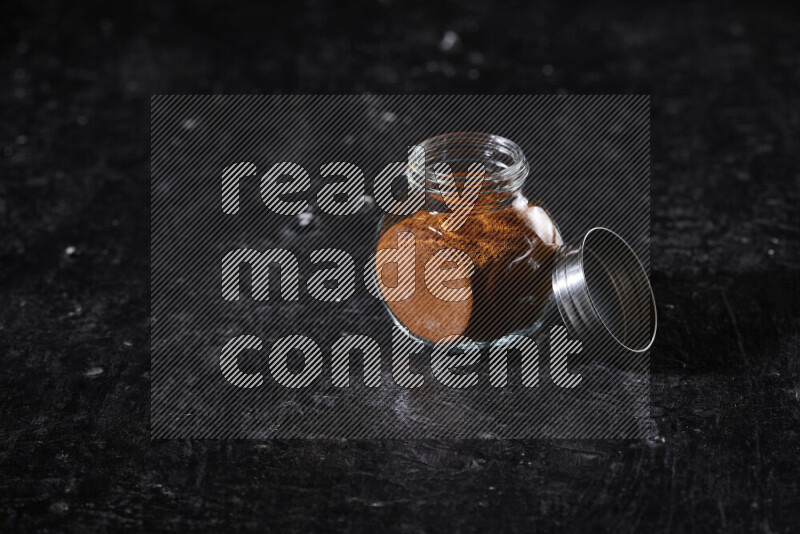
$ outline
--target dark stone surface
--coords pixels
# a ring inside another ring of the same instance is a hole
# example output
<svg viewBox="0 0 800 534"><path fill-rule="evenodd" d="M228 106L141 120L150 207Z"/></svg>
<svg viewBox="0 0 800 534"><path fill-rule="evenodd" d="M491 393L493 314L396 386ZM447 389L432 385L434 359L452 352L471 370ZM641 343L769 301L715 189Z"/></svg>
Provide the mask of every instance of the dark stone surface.
<svg viewBox="0 0 800 534"><path fill-rule="evenodd" d="M800 44L796 13L766 3L747 11L715 7L571 6L558 2L501 8L487 2L401 4L392 0L338 8L313 0L301 5L274 4L235 8L225 3L133 5L119 12L107 4L40 2L4 6L0 90L0 289L0 345L3 367L0 373L0 531L176 530L517 531L736 531L791 532L800 528L798 477L800 450L800 222L799 218ZM149 440L148 97L154 93L364 92L465 93L652 93L652 277L661 323L653 355L652 403L658 435L643 441L325 442L153 441ZM447 30L460 37L449 53L439 46Z"/></svg>

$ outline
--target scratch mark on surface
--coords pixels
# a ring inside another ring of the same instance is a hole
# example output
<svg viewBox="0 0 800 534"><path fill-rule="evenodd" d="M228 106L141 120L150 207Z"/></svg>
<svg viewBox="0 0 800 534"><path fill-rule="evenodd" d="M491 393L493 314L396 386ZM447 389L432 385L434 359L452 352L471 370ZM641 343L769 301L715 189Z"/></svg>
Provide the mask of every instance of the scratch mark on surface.
<svg viewBox="0 0 800 534"><path fill-rule="evenodd" d="M743 358L745 363L748 364L750 363L749 359L745 351L742 337L741 332L734 314L727 297L725 290L721 290L721 295L727 311L735 330L738 345Z"/></svg>

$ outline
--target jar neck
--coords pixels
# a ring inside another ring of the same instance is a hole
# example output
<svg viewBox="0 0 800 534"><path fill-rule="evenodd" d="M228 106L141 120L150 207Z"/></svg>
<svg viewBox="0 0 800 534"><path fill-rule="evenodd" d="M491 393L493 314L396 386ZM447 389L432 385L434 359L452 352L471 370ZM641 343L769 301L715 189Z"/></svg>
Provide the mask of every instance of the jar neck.
<svg viewBox="0 0 800 534"><path fill-rule="evenodd" d="M488 211L502 208L511 204L517 197L529 172L528 163L520 147L506 138L484 133L464 132L445 134L430 138L412 148L409 158L409 178L412 186L423 187L427 197L437 202L443 202L451 209L467 204L471 205L473 212Z"/></svg>

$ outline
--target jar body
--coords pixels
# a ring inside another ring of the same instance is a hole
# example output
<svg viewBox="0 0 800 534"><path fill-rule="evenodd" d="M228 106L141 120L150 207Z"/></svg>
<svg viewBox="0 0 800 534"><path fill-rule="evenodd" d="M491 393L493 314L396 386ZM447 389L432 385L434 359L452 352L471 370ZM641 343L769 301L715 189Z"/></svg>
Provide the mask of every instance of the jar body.
<svg viewBox="0 0 800 534"><path fill-rule="evenodd" d="M376 249L380 251L397 247L401 235L410 233L414 238L414 292L402 299L383 299L397 323L414 336L428 342L437 342L449 336L464 336L479 342L494 341L514 332L535 330L552 301L551 276L558 249L564 244L555 221L539 203L530 201L517 191L511 191L502 203L493 202L491 209L474 208L456 229L445 223L452 214L438 202L427 201L426 208L407 216L388 215L381 221ZM466 298L452 301L444 300L433 293L426 278L426 269L431 269L430 259L443 249L459 251L469 257L471 264L470 274L462 279L442 283L449 288L466 287ZM378 262L376 268L379 279L387 286L396 286L400 276Z"/></svg>

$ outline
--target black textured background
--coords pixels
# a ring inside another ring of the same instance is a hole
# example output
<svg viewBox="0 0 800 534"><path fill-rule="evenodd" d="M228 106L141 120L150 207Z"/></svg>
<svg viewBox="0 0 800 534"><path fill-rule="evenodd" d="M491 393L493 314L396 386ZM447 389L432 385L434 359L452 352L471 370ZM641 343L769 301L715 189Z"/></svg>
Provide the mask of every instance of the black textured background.
<svg viewBox="0 0 800 534"><path fill-rule="evenodd" d="M800 34L797 11L764 2L746 10L722 5L649 7L635 2L616 7L553 2L500 6L490 2L406 3L393 0L335 6L315 0L299 3L247 4L195 2L182 4L21 2L3 5L0 64L0 303L0 531L202 530L393 531L729 531L790 532L800 530L800 359L799 249ZM653 416L660 434L644 441L549 442L545 441L421 442L149 441L149 303L148 298L149 96L154 93L648 93L652 95L652 277L661 323L653 353ZM442 46L444 34L458 34L454 47Z"/></svg>

